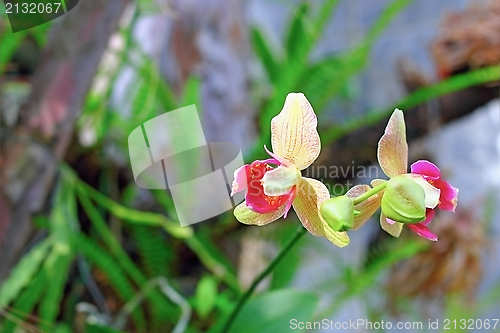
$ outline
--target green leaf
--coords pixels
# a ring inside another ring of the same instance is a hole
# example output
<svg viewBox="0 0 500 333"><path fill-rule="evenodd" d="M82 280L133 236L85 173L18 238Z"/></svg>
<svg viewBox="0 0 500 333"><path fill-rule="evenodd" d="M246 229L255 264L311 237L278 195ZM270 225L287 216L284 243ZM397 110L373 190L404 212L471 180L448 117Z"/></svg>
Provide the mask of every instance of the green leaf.
<svg viewBox="0 0 500 333"><path fill-rule="evenodd" d="M2 73L6 64L10 61L15 52L21 44L26 36L26 31L22 31L17 33L13 33L7 29L6 29L0 37L1 52L0 53L0 73Z"/></svg>
<svg viewBox="0 0 500 333"><path fill-rule="evenodd" d="M304 241L300 241L295 244L276 266L272 274L272 281L269 289L273 290L284 289L290 284L294 277L298 268L300 265L303 258L302 253L302 247L305 243ZM289 221L280 226L277 230L270 235L271 240L275 242L279 250L283 249L296 232L296 224L298 220L293 221Z"/></svg>
<svg viewBox="0 0 500 333"><path fill-rule="evenodd" d="M139 253L144 266L143 272L150 278L161 276L171 276L169 266L171 268L174 257L174 250L171 244L164 242L167 240L162 235L161 231L150 227L133 225L135 226L131 226L132 235L137 243Z"/></svg>
<svg viewBox="0 0 500 333"><path fill-rule="evenodd" d="M387 27L392 21L395 16L410 4L414 0L394 0L386 7L378 17L375 23L371 27L365 39L366 44L373 44L380 35Z"/></svg>
<svg viewBox="0 0 500 333"><path fill-rule="evenodd" d="M334 56L329 56L311 65L303 75L301 82L301 91L305 94L312 105L316 106L317 102L321 101L325 95L331 97L335 96L335 92L339 93L342 92L345 98L348 94L348 88L349 78L342 80L338 79L349 64L346 64L346 55L332 55ZM349 63L355 65L353 59L349 59ZM333 82L337 85L332 86ZM332 87L329 89L325 88Z"/></svg>
<svg viewBox="0 0 500 333"><path fill-rule="evenodd" d="M25 320L26 316L32 312L36 305L43 296L45 289L50 282L50 278L47 273L45 262L44 264L38 273L34 275L32 280L29 284L15 300L13 306L8 310L11 312L19 319L15 321L8 320L2 329L2 333L9 333L14 332L19 321Z"/></svg>
<svg viewBox="0 0 500 333"><path fill-rule="evenodd" d="M233 268L231 266L223 256L218 249L210 245L206 238L199 237L202 235L196 234L188 238L185 238L184 241L189 248L197 255L200 260L215 276L219 277L234 290L239 291L239 286L237 278L233 272Z"/></svg>
<svg viewBox="0 0 500 333"><path fill-rule="evenodd" d="M133 286L127 278L125 273L112 257L100 246L90 238L87 237L82 234L76 235L76 244L77 248L89 262L89 263L94 265L104 272L108 278L112 287L123 301L127 302L134 296L135 292ZM132 313L132 317L137 327L144 330L146 326L146 322L141 308L136 308Z"/></svg>
<svg viewBox="0 0 500 333"><path fill-rule="evenodd" d="M196 309L200 317L203 319L207 317L214 307L217 296L217 283L213 276L207 275L202 277L197 286L195 297L196 301Z"/></svg>
<svg viewBox="0 0 500 333"><path fill-rule="evenodd" d="M159 102L162 107L164 111L170 111L176 109L178 104L176 101L175 95L171 89L167 84L164 79L160 76L158 67L151 58L150 59L147 55L141 54L141 63L137 66L129 58L129 63L134 66L135 66L141 79L143 80L146 85L150 86L155 89L154 94L154 100ZM138 54L142 51L137 50Z"/></svg>
<svg viewBox="0 0 500 333"><path fill-rule="evenodd" d="M199 114L202 110L201 99L201 81L199 77L195 76L190 76L186 81L183 88L183 94L179 104L181 106L185 106L195 104L197 110Z"/></svg>
<svg viewBox="0 0 500 333"><path fill-rule="evenodd" d="M68 273L74 258L74 252L73 235L79 231L74 184L66 178L61 178L58 184L54 206L50 215L50 228L51 236L54 240L54 244L49 255L44 263L44 269L51 282L46 286L40 304L39 316L42 321L42 327L47 331L52 329L60 309L60 305L67 279L69 275Z"/></svg>
<svg viewBox="0 0 500 333"><path fill-rule="evenodd" d="M17 298L23 288L28 285L39 269L42 262L46 257L48 251L52 244L52 239L48 238L37 244L28 254L24 255L18 264L13 269L11 273L0 288L0 308L4 307Z"/></svg>
<svg viewBox="0 0 500 333"><path fill-rule="evenodd" d="M121 205L98 191L84 182L76 178L75 178L77 189L78 191L91 198L98 204L109 211L113 215L119 218L134 224L163 227L168 233L177 238L186 238L191 237L193 233L193 229L188 227L181 227L178 222L173 221L162 215L157 213L148 212L135 210ZM71 169L66 168L69 177L77 177Z"/></svg>
<svg viewBox="0 0 500 333"><path fill-rule="evenodd" d="M274 82L279 71L279 63L276 56L266 40L262 31L256 28L252 28L250 32L253 49L257 56L260 60L267 73L267 75L270 81Z"/></svg>
<svg viewBox="0 0 500 333"><path fill-rule="evenodd" d="M54 333L72 333L72 328L69 324L63 323L59 324L54 328Z"/></svg>
<svg viewBox="0 0 500 333"><path fill-rule="evenodd" d="M289 57L285 63L280 67L279 74L274 82L275 84L269 101L264 107L259 116L260 137L252 152L252 157L258 158L257 154L262 150L262 144L269 144L271 131L270 128L271 119L282 109L287 94L297 89L301 90L300 86L302 78L309 68L306 65L309 55L315 44L321 36L332 13L339 0L326 0L320 9L319 15L311 20L310 31L307 37L300 39L301 43L293 48L295 49L293 57Z"/></svg>
<svg viewBox="0 0 500 333"><path fill-rule="evenodd" d="M281 332L285 329L290 327L290 319L296 319L299 321L306 321L310 319L314 312L319 300L318 296L308 292L286 289L267 293L257 297L250 301L244 306L228 332L249 333L257 332L262 333L270 333Z"/></svg>
<svg viewBox="0 0 500 333"><path fill-rule="evenodd" d="M53 248L51 253L45 262L44 267L46 274L50 281L44 288L43 296L40 303L40 308L39 315L42 322L42 327L49 332L55 322L58 313L59 313L64 290L73 258L73 254L70 252L68 247L56 243Z"/></svg>
<svg viewBox="0 0 500 333"><path fill-rule="evenodd" d="M87 323L85 329L85 333L124 333L126 332L107 326L102 326L100 325Z"/></svg>
<svg viewBox="0 0 500 333"><path fill-rule="evenodd" d="M307 26L307 15L309 11L309 4L306 2L302 2L299 6L294 12L294 16L290 24L286 38L286 53L288 57L293 57L302 53L302 48L306 47L307 43L306 39L310 37L310 30Z"/></svg>
<svg viewBox="0 0 500 333"><path fill-rule="evenodd" d="M141 123L154 117L157 107L156 102L158 87L158 82L159 78L155 76L150 75L142 78L137 85L138 86L133 100L131 104L132 108L131 112L134 118L134 125Z"/></svg>

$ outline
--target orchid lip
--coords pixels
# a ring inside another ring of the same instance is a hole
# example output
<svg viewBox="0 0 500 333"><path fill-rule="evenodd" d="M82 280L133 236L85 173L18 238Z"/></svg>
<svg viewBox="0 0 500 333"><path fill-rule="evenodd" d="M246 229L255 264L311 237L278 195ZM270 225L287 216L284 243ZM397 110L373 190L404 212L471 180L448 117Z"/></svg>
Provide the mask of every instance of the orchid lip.
<svg viewBox="0 0 500 333"><path fill-rule="evenodd" d="M297 185L301 177L301 174L299 170L293 167L288 168L283 166L278 166L278 167L265 173L261 181L264 190L264 194L271 196L277 196L282 195L289 194L293 188Z"/></svg>

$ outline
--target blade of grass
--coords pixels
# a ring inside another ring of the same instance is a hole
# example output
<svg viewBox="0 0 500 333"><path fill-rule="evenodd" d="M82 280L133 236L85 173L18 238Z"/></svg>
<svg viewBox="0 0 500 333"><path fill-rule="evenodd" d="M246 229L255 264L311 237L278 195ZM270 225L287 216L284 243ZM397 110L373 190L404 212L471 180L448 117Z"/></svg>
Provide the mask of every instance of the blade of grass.
<svg viewBox="0 0 500 333"><path fill-rule="evenodd" d="M193 229L189 227L181 227L179 223L171 220L159 213L145 212L125 207L102 194L98 191L79 179L67 165L60 165L66 177L71 177L75 183L77 192L81 191L91 198L102 207L107 209L110 213L123 220L135 224L161 227L174 237L182 239L199 258L208 269L219 277L229 286L239 292L239 287L236 276L226 269L205 247L193 233Z"/></svg>
<svg viewBox="0 0 500 333"><path fill-rule="evenodd" d="M296 46L297 51L293 56L288 58L284 65L280 69L280 74L276 82L273 93L269 101L264 108L259 117L259 124L261 133L260 138L255 147L252 156L256 156L257 152L262 149L263 144L269 145L270 139L270 127L271 119L279 113L284 102L286 95L290 92L294 91L308 67L306 65L310 53L313 47L321 36L331 15L339 0L326 0L320 9L318 17L313 20L310 31L303 31L309 37L302 39L304 44ZM309 25L303 25L304 28Z"/></svg>
<svg viewBox="0 0 500 333"><path fill-rule="evenodd" d="M112 287L123 301L127 302L129 300L134 296L134 288L126 277L125 273L122 269L108 253L103 248L90 238L83 235L83 234L76 235L76 246L78 251L92 264L100 269L108 278ZM132 315L134 322L139 330L145 331L146 323L144 316L141 309L135 309Z"/></svg>
<svg viewBox="0 0 500 333"><path fill-rule="evenodd" d="M2 284L0 288L0 308L6 307L9 303L18 298L21 292L34 278L53 243L51 238L46 238L34 246L32 250L23 256L19 263L13 268L9 276Z"/></svg>

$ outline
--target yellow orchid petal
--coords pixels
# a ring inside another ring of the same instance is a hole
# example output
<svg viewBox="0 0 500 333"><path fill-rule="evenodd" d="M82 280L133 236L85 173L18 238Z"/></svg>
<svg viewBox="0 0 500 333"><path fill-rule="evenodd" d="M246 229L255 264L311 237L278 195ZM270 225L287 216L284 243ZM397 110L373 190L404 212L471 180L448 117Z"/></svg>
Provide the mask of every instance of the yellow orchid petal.
<svg viewBox="0 0 500 333"><path fill-rule="evenodd" d="M384 133L378 144L378 150L377 152L379 164L384 172L388 177L393 177L398 175L407 173L408 151L408 147L406 139L406 130L403 112L397 108L390 118Z"/></svg>
<svg viewBox="0 0 500 333"><path fill-rule="evenodd" d="M278 210L270 213L262 214L253 211L247 207L245 201L244 201L235 208L233 212L234 215L238 221L244 224L251 225L263 226L268 224L278 219L283 215L285 211L286 205L282 205Z"/></svg>
<svg viewBox="0 0 500 333"><path fill-rule="evenodd" d="M354 225L352 229L355 230L359 229L380 207L382 196L385 190L382 190L362 202L359 203L354 207L360 214L354 216ZM345 195L353 199L358 197L364 193L372 189L369 185L356 185L349 190Z"/></svg>
<svg viewBox="0 0 500 333"><path fill-rule="evenodd" d="M349 244L349 238L346 232L340 232L334 231L322 217L320 213L320 207L323 202L330 198L329 192L325 185L317 180L303 177L301 180L300 185L292 205L299 219L306 229L313 235L325 237L331 242L339 247L343 247Z"/></svg>
<svg viewBox="0 0 500 333"><path fill-rule="evenodd" d="M310 104L306 98L302 93L290 93L286 98L285 104L282 110L277 116L272 119L271 126L271 137L273 153L291 162L300 170L307 168L319 156L320 150L320 139L317 130L317 118Z"/></svg>
<svg viewBox="0 0 500 333"><path fill-rule="evenodd" d="M394 237L399 237L403 228L403 224L398 222L395 222L392 224L389 223L383 213L381 211L380 218L380 222L381 228L389 234Z"/></svg>

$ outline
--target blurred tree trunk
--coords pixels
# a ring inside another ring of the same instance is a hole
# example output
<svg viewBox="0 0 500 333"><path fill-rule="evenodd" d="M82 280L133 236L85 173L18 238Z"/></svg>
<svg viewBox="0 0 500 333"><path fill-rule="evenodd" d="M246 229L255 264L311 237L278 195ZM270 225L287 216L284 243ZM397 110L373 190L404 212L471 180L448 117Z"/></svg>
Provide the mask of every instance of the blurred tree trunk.
<svg viewBox="0 0 500 333"><path fill-rule="evenodd" d="M57 170L57 162L63 158L71 140L74 126L102 55L106 48L111 35L115 30L125 8L130 0L83 0L64 17L64 21L55 28L43 53L37 69L32 80L31 93L20 111L20 120L13 131L2 143L0 159L2 189L0 193L0 280L5 277L9 269L15 261L34 232L32 220L33 215L43 209L51 189Z"/></svg>
<svg viewBox="0 0 500 333"><path fill-rule="evenodd" d="M442 96L434 101L405 111L405 119L407 131L407 139L409 143L430 133L440 126L467 115L492 100L499 97L498 86L492 87L476 86L467 89ZM335 166L342 170L350 171L345 176L335 180L341 182L352 178L352 172L359 166L364 166L376 163L377 149L377 143L382 135L387 124L388 117L373 125L357 129L327 146L319 159L315 161L314 166L332 164L327 161L335 161ZM412 92L421 86L412 87L406 83L407 92Z"/></svg>
<svg viewBox="0 0 500 333"><path fill-rule="evenodd" d="M171 23L166 52L166 61L163 69L176 90L180 92L189 76L194 74L201 78L202 82L201 92L202 122L207 141L229 141L237 144L243 149L249 147L257 135L255 123L255 111L250 104L249 69L251 47L244 12L244 2L240 0L227 1L223 0L173 0L172 7L175 15Z"/></svg>

